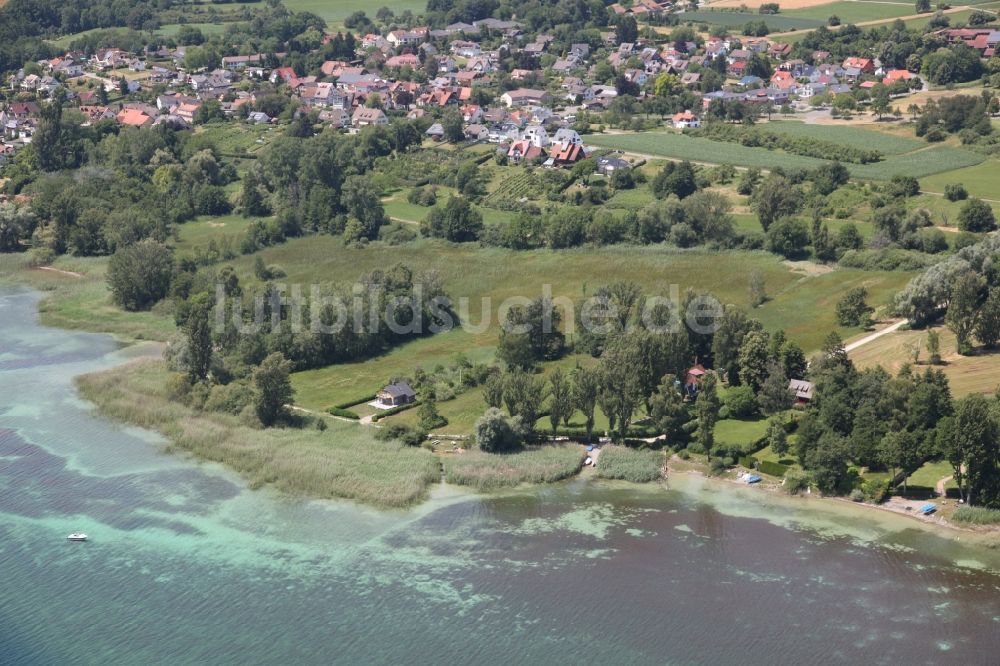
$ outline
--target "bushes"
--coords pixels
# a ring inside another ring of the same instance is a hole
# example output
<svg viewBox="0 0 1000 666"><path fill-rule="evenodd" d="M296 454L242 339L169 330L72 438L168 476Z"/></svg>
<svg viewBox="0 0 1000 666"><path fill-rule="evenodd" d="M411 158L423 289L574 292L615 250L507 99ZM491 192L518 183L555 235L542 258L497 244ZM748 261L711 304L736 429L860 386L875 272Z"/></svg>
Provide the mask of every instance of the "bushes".
<svg viewBox="0 0 1000 666"><path fill-rule="evenodd" d="M353 406L373 401L377 396L376 394L372 394L360 398L347 401L334 405L334 408L341 409L346 409Z"/></svg>
<svg viewBox="0 0 1000 666"><path fill-rule="evenodd" d="M810 484L810 477L808 473L798 470L791 470L785 475L785 479L783 487L788 494L794 495L808 488Z"/></svg>
<svg viewBox="0 0 1000 666"><path fill-rule="evenodd" d="M334 416L355 420L359 420L360 416L355 412L348 409L337 407L332 407L328 409L328 413Z"/></svg>
<svg viewBox="0 0 1000 666"><path fill-rule="evenodd" d="M836 161L863 164L877 162L882 159L882 154L875 150L867 150L811 137L802 137L772 132L759 128L719 123L709 123L696 130L689 131L691 135L753 147L763 148L767 150L781 150L798 155Z"/></svg>
<svg viewBox="0 0 1000 666"><path fill-rule="evenodd" d="M752 417L758 412L758 403L753 388L748 386L742 386L731 389L725 398L725 404L728 409L730 418L736 418L740 419Z"/></svg>
<svg viewBox="0 0 1000 666"><path fill-rule="evenodd" d="M944 191L944 195L947 200L952 202L961 200L965 200L968 196L968 192L962 184L956 183L946 184Z"/></svg>
<svg viewBox="0 0 1000 666"><path fill-rule="evenodd" d="M987 525L991 525L1000 524L1000 510L978 507L962 506L957 508L952 517L954 521L968 524Z"/></svg>
<svg viewBox="0 0 1000 666"><path fill-rule="evenodd" d="M661 478L661 468L664 462L663 454L657 451L632 449L622 446L607 446L602 449L596 466L596 475L602 478L624 480L639 483L651 482Z"/></svg>

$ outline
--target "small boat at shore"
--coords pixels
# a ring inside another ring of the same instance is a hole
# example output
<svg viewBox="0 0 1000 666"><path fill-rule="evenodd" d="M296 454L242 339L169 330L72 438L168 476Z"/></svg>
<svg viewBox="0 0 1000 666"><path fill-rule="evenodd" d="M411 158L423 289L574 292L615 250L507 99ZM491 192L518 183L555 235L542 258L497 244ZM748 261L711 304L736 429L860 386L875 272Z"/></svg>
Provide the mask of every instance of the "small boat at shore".
<svg viewBox="0 0 1000 666"><path fill-rule="evenodd" d="M85 541L89 538L86 534L79 532L75 532L68 535L67 539L71 541Z"/></svg>

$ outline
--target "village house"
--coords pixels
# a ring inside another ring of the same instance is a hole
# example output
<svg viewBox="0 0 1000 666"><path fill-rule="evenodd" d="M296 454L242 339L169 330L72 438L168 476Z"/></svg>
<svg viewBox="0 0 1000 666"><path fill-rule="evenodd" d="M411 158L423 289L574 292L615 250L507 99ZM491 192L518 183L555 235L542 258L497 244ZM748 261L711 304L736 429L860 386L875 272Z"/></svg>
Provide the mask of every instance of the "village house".
<svg viewBox="0 0 1000 666"><path fill-rule="evenodd" d="M672 118L672 123L675 128L682 129L696 128L700 127L700 119L689 110L685 111L674 114Z"/></svg>
<svg viewBox="0 0 1000 666"><path fill-rule="evenodd" d="M386 408L390 408L410 404L416 401L416 393L406 381L399 381L388 385L378 392L376 396L376 404L381 407Z"/></svg>
<svg viewBox="0 0 1000 666"><path fill-rule="evenodd" d="M388 118L384 112L380 109L376 108L358 107L354 112L351 119L352 126L357 127L362 127L370 125L384 125L388 124Z"/></svg>
<svg viewBox="0 0 1000 666"><path fill-rule="evenodd" d="M549 104L552 100L548 92L541 90L522 88L504 92L500 97L501 103L508 107L524 106L531 104Z"/></svg>
<svg viewBox="0 0 1000 666"><path fill-rule="evenodd" d="M789 391L792 395L796 406L804 406L808 404L813 400L814 394L814 384L808 381L796 379L790 379L788 387Z"/></svg>

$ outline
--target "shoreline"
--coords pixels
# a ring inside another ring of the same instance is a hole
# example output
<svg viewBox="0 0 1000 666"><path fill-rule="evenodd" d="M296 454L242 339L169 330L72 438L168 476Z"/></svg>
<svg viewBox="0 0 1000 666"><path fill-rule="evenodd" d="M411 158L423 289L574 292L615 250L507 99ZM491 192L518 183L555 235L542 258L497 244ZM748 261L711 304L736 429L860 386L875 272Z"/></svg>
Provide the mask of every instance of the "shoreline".
<svg viewBox="0 0 1000 666"><path fill-rule="evenodd" d="M995 544L1000 547L1000 526L969 526L958 524L939 515L934 518L924 518L916 514L886 506L887 502L880 504L873 504L866 502L856 502L845 497L827 496L817 493L799 493L794 495L783 492L779 484L770 483L749 485L729 474L718 476L711 476L706 474L700 463L692 463L690 467L681 469L672 464L673 458L668 463L668 473L697 478L743 488L750 492L763 492L766 496L785 499L792 501L817 502L822 504L850 507L859 511L876 510L886 514L904 518L930 532L945 530L983 537L997 536Z"/></svg>
<svg viewBox="0 0 1000 666"><path fill-rule="evenodd" d="M764 491L771 497L799 498L805 500L833 500L832 504L837 504L878 511L903 517L931 531L947 530L958 533L983 536L1000 535L1000 526L972 526L960 525L939 514L932 518L925 518L910 512L888 506L886 502L877 505L864 502L857 502L841 497L806 494L792 495L782 492L780 485L769 480L753 489L758 492ZM101 372L120 371L137 361L154 357L153 351L159 351L161 356L166 343L99 330L96 326L86 329L57 326L42 317L44 304L56 293L56 289L44 290L30 280L16 279L30 268L3 276L12 283L40 295L36 305L40 325L63 330L85 330L110 336L125 347L132 347L140 351L133 357L113 365ZM140 419L132 420L117 417L107 405L100 405L84 395L80 382L81 376L72 378L77 395L91 403L102 417L149 429L165 437L170 443L168 449L179 448L196 460L220 462L181 445L176 437L154 427ZM735 486L748 486L734 476L732 470L720 476L709 476L705 464L695 461L682 461L673 453L666 461L667 480L675 474L728 483ZM469 486L447 483L443 479L438 483L429 484L427 490L406 505L413 506L425 503L431 490L438 485L480 495L484 493ZM595 478L594 475L584 475L582 465L579 471L563 481ZM49 273L79 281L77 274L57 269ZM551 483L521 482L516 488L540 488ZM355 497L346 496L342 498L378 508L378 504ZM444 462L441 455L433 453L435 463L443 468ZM247 487L256 488L261 485L246 477ZM311 495L307 492L306 496L317 498L330 498L331 494ZM239 469L222 461L228 468L241 474ZM344 425L363 428L362 424L352 423ZM625 481L632 487L644 485Z"/></svg>

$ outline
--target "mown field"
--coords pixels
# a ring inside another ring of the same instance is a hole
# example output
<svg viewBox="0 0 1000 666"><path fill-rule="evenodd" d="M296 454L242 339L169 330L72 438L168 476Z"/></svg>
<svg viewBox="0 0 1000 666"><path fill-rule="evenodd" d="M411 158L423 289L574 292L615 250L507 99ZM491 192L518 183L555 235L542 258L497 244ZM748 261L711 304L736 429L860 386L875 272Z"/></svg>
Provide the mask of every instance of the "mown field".
<svg viewBox="0 0 1000 666"><path fill-rule="evenodd" d="M913 3L868 2L848 1L840 1L806 8L782 10L779 16L819 20L825 22L831 16L835 15L840 18L843 24L854 23L912 15L916 13Z"/></svg>
<svg viewBox="0 0 1000 666"><path fill-rule="evenodd" d="M833 142L850 147L868 150L876 150L886 156L897 155L925 148L929 145L926 142L911 136L907 137L871 129L866 129L855 126L807 124L801 121L787 120L776 120L760 125L760 130Z"/></svg>
<svg viewBox="0 0 1000 666"><path fill-rule="evenodd" d="M921 180L921 185L924 190L937 193L943 193L946 185L954 183L959 183L963 184L971 196L991 199L1000 200L1000 160L988 160L977 165L945 173L928 176Z"/></svg>
<svg viewBox="0 0 1000 666"><path fill-rule="evenodd" d="M744 26L748 22L764 21L773 32L815 28L826 24L826 16L821 20L813 18L802 18L789 15L787 17L784 12L777 15L762 15L755 13L751 13L724 11L704 11L682 12L676 15L683 22L689 21L724 26L728 28L736 28Z"/></svg>
<svg viewBox="0 0 1000 666"><path fill-rule="evenodd" d="M756 148L685 135L669 131L589 135L585 139L588 144L640 154L674 158L714 164L726 163L742 167L800 169L813 169L827 161L821 159ZM880 162L868 164L845 164L853 177L870 180L887 180L896 175L922 177L980 164L985 158L969 151L948 146L930 146L924 145L913 152L890 155ZM852 131L861 132L854 139L861 142L872 131L844 128L843 136ZM898 138L887 135L889 141Z"/></svg>
<svg viewBox="0 0 1000 666"><path fill-rule="evenodd" d="M940 352L945 364L935 367L942 370L948 378L954 396L959 397L972 393L994 393L1000 384L1000 352L981 352L970 356L958 356L955 335L947 328L939 327L934 329L940 334ZM914 350L920 350L920 363L925 363L929 357L926 348L927 330L901 330L881 337L853 351L849 355L859 369L881 365L894 374L906 363L913 361ZM922 371L925 366L921 365L916 369Z"/></svg>

